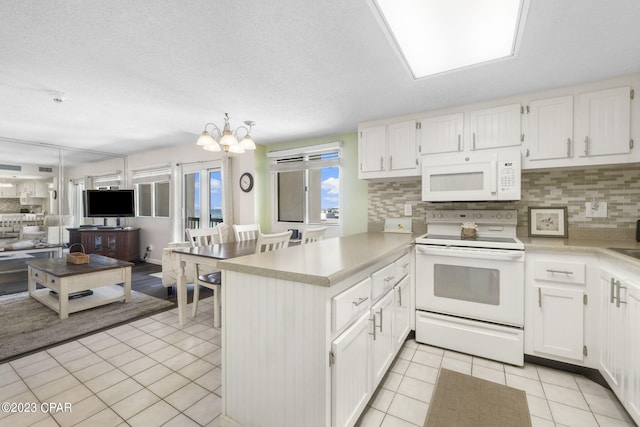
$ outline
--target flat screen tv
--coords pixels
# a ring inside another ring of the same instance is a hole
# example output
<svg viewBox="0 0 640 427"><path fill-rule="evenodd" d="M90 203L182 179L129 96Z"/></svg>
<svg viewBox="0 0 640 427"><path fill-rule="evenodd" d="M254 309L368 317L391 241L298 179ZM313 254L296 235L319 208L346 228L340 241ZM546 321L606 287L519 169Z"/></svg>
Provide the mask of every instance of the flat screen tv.
<svg viewBox="0 0 640 427"><path fill-rule="evenodd" d="M119 190L84 190L84 203L85 217L135 217L135 205L134 190L121 189Z"/></svg>

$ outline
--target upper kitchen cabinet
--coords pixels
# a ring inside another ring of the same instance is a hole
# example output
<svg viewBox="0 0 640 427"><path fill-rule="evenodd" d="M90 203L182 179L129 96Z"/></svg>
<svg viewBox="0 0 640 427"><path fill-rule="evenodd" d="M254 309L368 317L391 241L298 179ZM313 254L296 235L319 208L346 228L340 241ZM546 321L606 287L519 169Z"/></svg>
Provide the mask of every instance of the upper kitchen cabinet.
<svg viewBox="0 0 640 427"><path fill-rule="evenodd" d="M420 142L422 149L422 154L432 154L456 152L464 149L463 141L464 123L464 113L456 113L425 118L421 120L420 133L421 138Z"/></svg>
<svg viewBox="0 0 640 427"><path fill-rule="evenodd" d="M471 111L469 114L469 131L471 138L471 143L470 150L492 149L505 147L520 146L521 142L521 104L510 104L510 105Z"/></svg>
<svg viewBox="0 0 640 427"><path fill-rule="evenodd" d="M576 154L581 157L603 156L630 153L633 147L630 137L631 117L631 108L632 90L629 86L580 94L577 98L577 109L576 136L581 139L581 147L576 147Z"/></svg>
<svg viewBox="0 0 640 427"><path fill-rule="evenodd" d="M420 176L420 168L418 158L419 148L417 134L417 120L407 120L405 121L390 122L386 124L364 125L359 126L359 179L366 179Z"/></svg>
<svg viewBox="0 0 640 427"><path fill-rule="evenodd" d="M525 123L525 143L527 147L524 152L523 168L529 167L536 168L536 162L551 160L572 158L573 148L573 96L563 96L554 98L534 101L529 104L526 108L527 113Z"/></svg>

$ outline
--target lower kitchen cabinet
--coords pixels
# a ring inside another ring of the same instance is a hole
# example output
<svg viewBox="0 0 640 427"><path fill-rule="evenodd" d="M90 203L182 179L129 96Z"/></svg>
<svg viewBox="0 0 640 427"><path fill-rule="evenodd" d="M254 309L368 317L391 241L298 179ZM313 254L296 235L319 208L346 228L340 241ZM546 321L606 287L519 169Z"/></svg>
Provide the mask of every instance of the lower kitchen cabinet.
<svg viewBox="0 0 640 427"><path fill-rule="evenodd" d="M587 352L585 333L585 313L588 304L586 266L585 261L575 257L532 253L527 255L526 266L526 293L527 297L525 331L525 353L572 363L583 364Z"/></svg>
<svg viewBox="0 0 640 427"><path fill-rule="evenodd" d="M580 289L566 289L548 286L536 286L538 306L534 313L534 351L578 360L583 360L584 336L584 291Z"/></svg>
<svg viewBox="0 0 640 427"><path fill-rule="evenodd" d="M332 425L336 426L353 425L368 402L370 393L370 369L369 360L366 356L369 352L371 328L371 319L368 312L332 342L333 367L331 375L332 388L331 392L333 412Z"/></svg>
<svg viewBox="0 0 640 427"><path fill-rule="evenodd" d="M629 285L627 292L627 320L629 328L629 334L627 342L626 360L628 361L627 385L626 396L624 400L624 405L636 423L640 424L640 334L637 329L640 324L640 281Z"/></svg>
<svg viewBox="0 0 640 427"><path fill-rule="evenodd" d="M601 268L601 325L600 372L636 423L640 423L640 334L637 329L640 322L640 275L624 271L619 271L609 268Z"/></svg>
<svg viewBox="0 0 640 427"><path fill-rule="evenodd" d="M411 318L410 320L412 306L411 302L410 285L410 276L405 276L394 288L395 314L394 316L393 331L395 346L397 348L401 347L405 340L411 329Z"/></svg>
<svg viewBox="0 0 640 427"><path fill-rule="evenodd" d="M394 305L394 292L390 291L371 308L371 317L373 320L373 332L372 349L371 353L372 359L373 387L377 386L384 376L392 361L395 355L395 343L393 333L393 317L395 316Z"/></svg>

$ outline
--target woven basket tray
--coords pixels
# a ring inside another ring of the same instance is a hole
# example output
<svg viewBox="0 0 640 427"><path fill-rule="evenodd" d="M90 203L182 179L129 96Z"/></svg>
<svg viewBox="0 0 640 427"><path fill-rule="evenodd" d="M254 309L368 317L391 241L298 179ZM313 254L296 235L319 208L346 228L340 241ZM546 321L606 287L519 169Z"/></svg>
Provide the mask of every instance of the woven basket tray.
<svg viewBox="0 0 640 427"><path fill-rule="evenodd" d="M71 251L67 256L67 263L76 264L89 264L89 254L85 254L85 250L83 245L78 243L73 243L69 248L70 251L75 245L79 245L83 252L75 252L71 253Z"/></svg>

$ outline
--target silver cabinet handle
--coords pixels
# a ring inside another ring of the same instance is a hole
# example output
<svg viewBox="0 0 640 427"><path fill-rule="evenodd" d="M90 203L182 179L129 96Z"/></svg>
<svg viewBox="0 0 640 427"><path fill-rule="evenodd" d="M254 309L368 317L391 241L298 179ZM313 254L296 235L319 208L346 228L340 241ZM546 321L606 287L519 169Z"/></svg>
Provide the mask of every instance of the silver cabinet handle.
<svg viewBox="0 0 640 427"><path fill-rule="evenodd" d="M458 151L462 151L461 148L461 134L458 134Z"/></svg>
<svg viewBox="0 0 640 427"><path fill-rule="evenodd" d="M383 308L380 308L379 312L380 318L379 330L381 334L383 331ZM374 321L374 330L375 328L375 320ZM375 319L375 315L374 314L374 319Z"/></svg>
<svg viewBox="0 0 640 427"><path fill-rule="evenodd" d="M398 296L398 306L401 307L402 307L402 291L401 287L399 287L397 288Z"/></svg>
<svg viewBox="0 0 640 427"><path fill-rule="evenodd" d="M546 271L551 274L561 274L570 275L574 274L573 272L569 271L565 271L548 269Z"/></svg>
<svg viewBox="0 0 640 427"><path fill-rule="evenodd" d="M613 276L610 281L610 303L614 303L615 297L615 279Z"/></svg>
<svg viewBox="0 0 640 427"><path fill-rule="evenodd" d="M567 138L567 158L571 157L571 138Z"/></svg>
<svg viewBox="0 0 640 427"><path fill-rule="evenodd" d="M587 156L589 155L589 137L587 136L585 136L584 143L585 143L584 150L584 155Z"/></svg>
<svg viewBox="0 0 640 427"><path fill-rule="evenodd" d="M530 155L530 150L528 149L526 149L525 153L525 157L529 157Z"/></svg>
<svg viewBox="0 0 640 427"><path fill-rule="evenodd" d="M542 288L538 287L538 302L539 308L542 308L542 300L541 289Z"/></svg>
<svg viewBox="0 0 640 427"><path fill-rule="evenodd" d="M383 279L384 282L388 282L394 279L396 277L394 276L385 276Z"/></svg>
<svg viewBox="0 0 640 427"><path fill-rule="evenodd" d="M368 297L359 297L357 301L354 301L352 302L355 307L356 305L356 307L360 305L367 300L368 300Z"/></svg>
<svg viewBox="0 0 640 427"><path fill-rule="evenodd" d="M617 281L616 284L616 299L617 299L616 303L616 307L620 307L620 304L627 304L627 302L625 301L621 301L620 296L620 289L627 289L627 287L623 286L621 286L620 281Z"/></svg>
<svg viewBox="0 0 640 427"><path fill-rule="evenodd" d="M382 156L381 155L380 162L380 170L382 171L384 170L383 163L384 160Z"/></svg>
<svg viewBox="0 0 640 427"><path fill-rule="evenodd" d="M373 317L368 320L372 322L373 322L372 332L369 332L369 335L372 335L375 342L376 338L376 332L375 317L375 313Z"/></svg>
<svg viewBox="0 0 640 427"><path fill-rule="evenodd" d="M390 168L388 169L393 170L392 161L392 156L390 156Z"/></svg>
<svg viewBox="0 0 640 427"><path fill-rule="evenodd" d="M476 148L476 136L475 131L472 135L472 150L475 150Z"/></svg>

